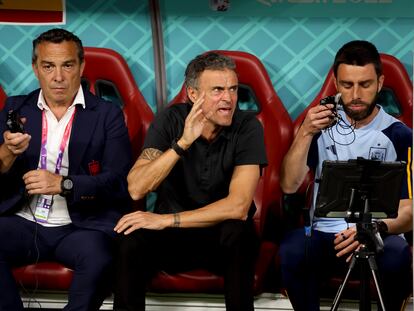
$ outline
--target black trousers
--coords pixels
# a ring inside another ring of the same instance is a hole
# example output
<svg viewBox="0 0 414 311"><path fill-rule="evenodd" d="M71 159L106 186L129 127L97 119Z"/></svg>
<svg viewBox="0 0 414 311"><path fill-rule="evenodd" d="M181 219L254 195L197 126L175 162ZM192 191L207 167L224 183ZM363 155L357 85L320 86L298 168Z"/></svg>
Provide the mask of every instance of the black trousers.
<svg viewBox="0 0 414 311"><path fill-rule="evenodd" d="M120 235L118 242L119 248L116 257L116 272L114 306L115 311L138 311L145 310L145 296L147 285L152 277L160 270L164 270L168 272L182 272L197 268L203 268L224 275L226 311L254 311L253 298L254 263L258 245L252 221L228 220L214 226L206 228L168 228L161 231L141 229L127 235Z"/></svg>

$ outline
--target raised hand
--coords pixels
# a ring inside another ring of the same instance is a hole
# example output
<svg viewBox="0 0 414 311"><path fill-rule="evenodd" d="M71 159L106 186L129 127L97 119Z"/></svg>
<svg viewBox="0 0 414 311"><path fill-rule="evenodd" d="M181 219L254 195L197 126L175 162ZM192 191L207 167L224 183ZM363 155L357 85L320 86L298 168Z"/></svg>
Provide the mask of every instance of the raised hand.
<svg viewBox="0 0 414 311"><path fill-rule="evenodd" d="M192 108L185 121L184 129L183 134L179 141L179 145L184 149L187 149L197 138L201 136L202 133L207 121L209 116L213 112L206 112L202 110L202 105L205 100L205 94L206 93L202 92L199 97L193 104Z"/></svg>
<svg viewBox="0 0 414 311"><path fill-rule="evenodd" d="M326 105L318 105L309 109L307 114L302 125L303 129L307 135L314 135L318 133L323 129L329 126L333 119L333 114L332 110L333 106L331 103Z"/></svg>

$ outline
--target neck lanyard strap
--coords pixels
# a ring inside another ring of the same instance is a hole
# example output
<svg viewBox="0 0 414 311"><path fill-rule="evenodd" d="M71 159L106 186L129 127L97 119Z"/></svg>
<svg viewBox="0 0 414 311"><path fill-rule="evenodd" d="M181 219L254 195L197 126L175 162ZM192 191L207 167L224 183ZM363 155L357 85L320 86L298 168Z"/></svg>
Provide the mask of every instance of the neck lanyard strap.
<svg viewBox="0 0 414 311"><path fill-rule="evenodd" d="M71 131L72 125L76 110L76 106L69 121L65 128L63 136L61 141L57 158L56 163L55 174L59 174L61 169L64 151L68 142ZM45 109L43 110L42 117L42 126L41 149L41 169L47 169L47 148L46 150L47 142L48 126Z"/></svg>

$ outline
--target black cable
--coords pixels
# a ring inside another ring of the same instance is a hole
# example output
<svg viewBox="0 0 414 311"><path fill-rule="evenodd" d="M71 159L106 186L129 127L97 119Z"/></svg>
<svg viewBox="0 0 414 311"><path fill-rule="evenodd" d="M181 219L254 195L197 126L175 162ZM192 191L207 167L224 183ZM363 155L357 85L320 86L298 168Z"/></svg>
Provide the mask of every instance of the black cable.
<svg viewBox="0 0 414 311"><path fill-rule="evenodd" d="M351 124L347 124L340 114L338 114L336 110L334 113L334 117L337 121L334 125L327 128L325 130L334 143L343 146L348 146L352 144L355 140L356 139L356 135L355 130L356 122L355 122ZM351 134L353 135L351 142L347 143L341 143L335 140L333 130L334 126L337 133L342 136L347 136ZM338 129L342 129L343 131L342 132Z"/></svg>
<svg viewBox="0 0 414 311"><path fill-rule="evenodd" d="M30 205L30 203L32 196L31 196L25 191L24 207L26 207L30 212L33 218L34 224L34 231L33 240L35 252L35 261L31 264L35 264L39 263L40 255L40 253L37 241L38 237L38 228L39 224L36 218ZM28 302L27 303L27 308L30 308L31 303L38 305L39 309L42 309L41 303L35 298L35 295L37 291L39 286L39 282L37 274L35 274L35 285L32 291L27 290L24 285L20 280L19 284L23 291L29 298ZM29 257L30 255L30 249L28 255Z"/></svg>

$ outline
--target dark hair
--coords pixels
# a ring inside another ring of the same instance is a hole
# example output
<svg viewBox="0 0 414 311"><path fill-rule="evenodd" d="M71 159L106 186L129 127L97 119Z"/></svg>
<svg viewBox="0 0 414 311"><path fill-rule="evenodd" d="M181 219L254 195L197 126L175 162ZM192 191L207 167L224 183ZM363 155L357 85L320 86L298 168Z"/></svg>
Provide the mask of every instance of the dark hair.
<svg viewBox="0 0 414 311"><path fill-rule="evenodd" d="M76 43L77 48L78 52L78 57L81 64L84 60L84 51L82 43L80 39L75 35L67 30L58 28L54 28L42 33L33 41L32 60L33 65L37 59L37 48L39 44L43 42L60 43L64 41L71 41Z"/></svg>
<svg viewBox="0 0 414 311"><path fill-rule="evenodd" d="M378 77L382 75L382 64L379 53L376 47L371 43L367 41L359 40L355 40L347 43L340 48L335 57L333 68L334 74L336 78L339 65L343 64L360 66L364 66L368 64L373 64L375 68L376 73Z"/></svg>
<svg viewBox="0 0 414 311"><path fill-rule="evenodd" d="M198 80L202 72L206 70L223 70L227 69L235 71L236 67L235 63L230 57L214 52L211 52L199 55L190 62L187 67L185 73L185 83L187 87L198 88Z"/></svg>

